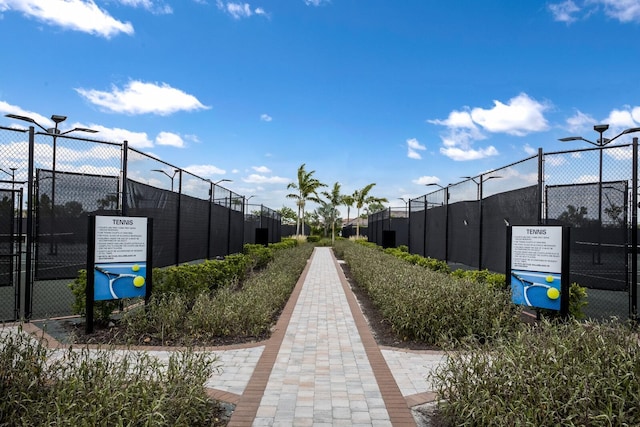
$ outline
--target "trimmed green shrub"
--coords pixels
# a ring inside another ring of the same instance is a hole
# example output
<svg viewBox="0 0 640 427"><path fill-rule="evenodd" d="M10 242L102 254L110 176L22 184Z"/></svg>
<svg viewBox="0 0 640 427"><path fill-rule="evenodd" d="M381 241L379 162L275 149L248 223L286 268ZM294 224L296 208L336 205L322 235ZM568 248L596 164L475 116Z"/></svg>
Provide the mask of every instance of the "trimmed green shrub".
<svg viewBox="0 0 640 427"><path fill-rule="evenodd" d="M309 235L306 240L307 242L312 243L316 243L320 241L321 237L322 236L316 235Z"/></svg>
<svg viewBox="0 0 640 427"><path fill-rule="evenodd" d="M86 316L86 295L87 273L86 269L78 270L78 277L71 283L67 285L75 298L72 304L72 312L82 316ZM94 318L98 321L105 322L109 320L112 312L119 308L119 301L94 301Z"/></svg>

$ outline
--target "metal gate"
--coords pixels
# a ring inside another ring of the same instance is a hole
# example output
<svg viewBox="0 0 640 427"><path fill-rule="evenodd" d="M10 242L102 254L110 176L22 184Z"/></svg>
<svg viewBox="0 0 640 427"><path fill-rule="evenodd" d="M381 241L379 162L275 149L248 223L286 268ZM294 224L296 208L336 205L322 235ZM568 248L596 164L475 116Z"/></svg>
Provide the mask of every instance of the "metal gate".
<svg viewBox="0 0 640 427"><path fill-rule="evenodd" d="M14 321L20 319L22 272L23 268L22 257L22 198L22 188L18 189L0 189L0 321ZM15 184L11 181L0 181L0 182Z"/></svg>

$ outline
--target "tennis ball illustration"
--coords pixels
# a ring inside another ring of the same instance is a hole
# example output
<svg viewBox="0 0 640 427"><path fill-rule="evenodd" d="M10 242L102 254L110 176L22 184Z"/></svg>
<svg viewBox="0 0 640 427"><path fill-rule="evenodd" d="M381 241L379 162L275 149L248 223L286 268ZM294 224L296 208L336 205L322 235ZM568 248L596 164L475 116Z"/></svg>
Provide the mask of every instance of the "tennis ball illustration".
<svg viewBox="0 0 640 427"><path fill-rule="evenodd" d="M554 280L553 276L549 275L550 276L546 276L546 282L550 283L554 281Z"/></svg>
<svg viewBox="0 0 640 427"><path fill-rule="evenodd" d="M140 276L136 276L133 280L133 283L135 287L141 287L145 284L145 280L144 277Z"/></svg>
<svg viewBox="0 0 640 427"><path fill-rule="evenodd" d="M560 295L560 293L558 289L556 288L549 288L547 291L547 295L549 299L554 300L558 299Z"/></svg>
<svg viewBox="0 0 640 427"><path fill-rule="evenodd" d="M135 264L131 267L132 271L136 272L140 270L140 266L137 264Z"/></svg>

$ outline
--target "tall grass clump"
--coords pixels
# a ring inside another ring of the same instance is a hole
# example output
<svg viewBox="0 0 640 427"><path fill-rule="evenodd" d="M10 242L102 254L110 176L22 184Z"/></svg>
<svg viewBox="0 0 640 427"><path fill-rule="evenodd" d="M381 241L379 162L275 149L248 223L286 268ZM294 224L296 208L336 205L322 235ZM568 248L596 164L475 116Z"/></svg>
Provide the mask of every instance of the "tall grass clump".
<svg viewBox="0 0 640 427"><path fill-rule="evenodd" d="M0 351L0 387L2 391L0 402L0 425L23 426L45 425L70 426L152 425L157 426L201 426L222 425L217 418L222 411L217 403L207 398L203 385L215 370L215 358L188 350L174 353L166 364L147 353L119 352L116 358L113 351L80 349L49 350L43 342L18 330L1 332L2 344Z"/></svg>
<svg viewBox="0 0 640 427"><path fill-rule="evenodd" d="M352 275L358 285L364 288L381 314L390 324L395 333L403 340L413 340L435 345L457 345L462 341L472 340L480 343L513 333L520 325L520 317L521 309L511 303L510 294L504 289L477 285L467 280L459 279L442 272L432 271L405 261L375 248L344 241L336 241L336 250L349 266Z"/></svg>
<svg viewBox="0 0 640 427"><path fill-rule="evenodd" d="M630 325L612 321L599 323L570 321L565 323L546 321L522 330L509 339L503 340L492 347L473 347L464 351L450 352L445 363L436 370L433 379L440 399L439 412L446 425L483 425L506 426L522 425L541 426L640 426L640 351L637 330L633 330Z"/></svg>

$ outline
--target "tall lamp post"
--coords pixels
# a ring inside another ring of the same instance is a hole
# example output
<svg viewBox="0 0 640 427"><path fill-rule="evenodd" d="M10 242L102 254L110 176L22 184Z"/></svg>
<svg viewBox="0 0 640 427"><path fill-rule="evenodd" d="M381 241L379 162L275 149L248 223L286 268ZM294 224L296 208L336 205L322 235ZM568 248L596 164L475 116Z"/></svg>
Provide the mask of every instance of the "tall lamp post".
<svg viewBox="0 0 640 427"><path fill-rule="evenodd" d="M57 137L74 132L98 133L98 131L93 129L78 127L62 132L58 129L58 125L66 120L68 116L56 115L52 115L51 119L55 124L53 128L46 128L30 117L12 114L6 114L5 117L23 121L34 124L44 131L46 133L52 135L52 173L51 196L51 231L50 254L54 255L57 254L57 247L54 242L55 214L55 202L56 170Z"/></svg>
<svg viewBox="0 0 640 427"><path fill-rule="evenodd" d="M609 124L601 124L599 125L594 125L593 129L599 134L599 139L594 142L579 136L561 138L558 140L562 142L575 141L583 141L598 147L599 149L599 165L598 188L598 240L597 245L598 249L597 254L597 260L596 264L601 264L602 223L602 194L603 172L603 148L621 136L640 131L640 127L626 129L611 139L607 139L603 137L603 133L609 128Z"/></svg>
<svg viewBox="0 0 640 427"><path fill-rule="evenodd" d="M165 171L161 169L152 169L152 171L158 172L163 174L167 176L171 181L171 190L173 193L174 189L174 180L176 175L179 171L179 169L174 169L173 175L171 175Z"/></svg>
<svg viewBox="0 0 640 427"><path fill-rule="evenodd" d="M405 206L405 214L408 218L408 205L409 201L404 198L400 197L398 199L404 202Z"/></svg>

